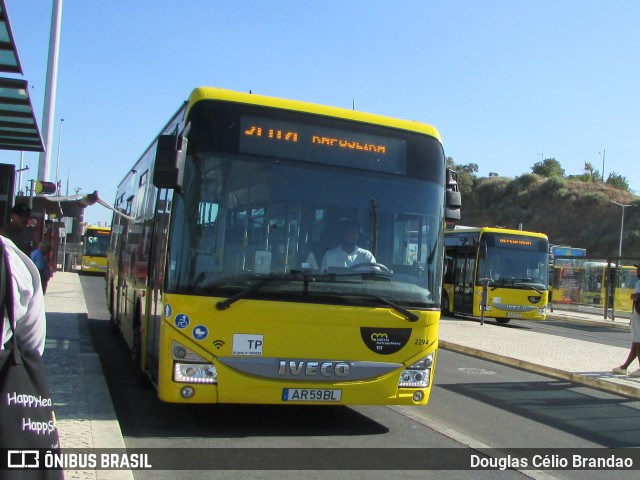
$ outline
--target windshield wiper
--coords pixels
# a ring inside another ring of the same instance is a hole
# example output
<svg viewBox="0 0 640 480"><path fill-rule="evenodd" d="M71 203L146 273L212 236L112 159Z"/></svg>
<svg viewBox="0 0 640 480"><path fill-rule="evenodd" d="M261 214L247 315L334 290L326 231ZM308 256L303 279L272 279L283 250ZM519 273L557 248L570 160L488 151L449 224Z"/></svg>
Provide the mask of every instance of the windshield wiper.
<svg viewBox="0 0 640 480"><path fill-rule="evenodd" d="M246 288L226 299L219 301L216 305L216 309L221 311L229 308L234 303L256 292L265 286L278 281L287 282L293 281L304 282L304 291L306 292L309 282L315 281L315 279L308 275L303 275L301 276L286 277L280 276L266 277L252 286Z"/></svg>
<svg viewBox="0 0 640 480"><path fill-rule="evenodd" d="M251 286L224 300L220 301L216 304L216 309L221 311L229 308L232 304L241 299L246 297L252 293L257 291L269 283L270 283L270 279L264 279L264 280Z"/></svg>
<svg viewBox="0 0 640 480"><path fill-rule="evenodd" d="M508 279L504 278L494 281L492 281L489 285L492 291L498 288L506 286L514 287L518 286L520 287L525 286L532 290L536 291L537 293L542 294L543 292L538 288L535 285L540 283L528 278L524 278Z"/></svg>
<svg viewBox="0 0 640 480"><path fill-rule="evenodd" d="M420 317L418 315L391 301L383 297L378 295L374 295L373 297L383 303L391 307L398 312L404 315L408 321L413 322L417 321Z"/></svg>
<svg viewBox="0 0 640 480"><path fill-rule="evenodd" d="M269 284L279 281L299 281L304 282L305 291L309 282L316 282L315 278L308 275L302 275L304 276L289 278L284 278L280 276L276 277L267 277L253 285L244 289L224 300L219 301L216 305L216 309L221 311L229 308L234 303L249 296ZM371 295L370 298L373 298L395 310L405 316L407 321L414 322L420 319L418 315L391 301L379 295Z"/></svg>

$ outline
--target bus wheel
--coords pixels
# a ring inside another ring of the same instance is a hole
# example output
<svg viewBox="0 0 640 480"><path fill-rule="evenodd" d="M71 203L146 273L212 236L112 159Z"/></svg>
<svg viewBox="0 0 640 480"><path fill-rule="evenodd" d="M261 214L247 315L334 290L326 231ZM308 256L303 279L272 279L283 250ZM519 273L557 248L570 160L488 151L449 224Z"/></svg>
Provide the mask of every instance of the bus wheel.
<svg viewBox="0 0 640 480"><path fill-rule="evenodd" d="M498 323L502 324L506 324L510 322L510 319L508 318L497 318L495 319Z"/></svg>
<svg viewBox="0 0 640 480"><path fill-rule="evenodd" d="M441 312L444 313L448 314L450 310L449 298L446 292L443 292L442 296L441 305Z"/></svg>

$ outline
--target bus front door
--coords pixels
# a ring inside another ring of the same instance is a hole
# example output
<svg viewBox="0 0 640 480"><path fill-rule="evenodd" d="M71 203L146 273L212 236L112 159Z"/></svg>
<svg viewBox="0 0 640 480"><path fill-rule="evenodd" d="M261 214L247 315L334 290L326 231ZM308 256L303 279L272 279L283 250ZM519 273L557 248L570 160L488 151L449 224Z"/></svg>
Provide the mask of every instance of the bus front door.
<svg viewBox="0 0 640 480"><path fill-rule="evenodd" d="M474 272L475 268L475 250L460 251L457 259L457 263L455 271L454 288L454 311L457 312L472 315L473 311Z"/></svg>

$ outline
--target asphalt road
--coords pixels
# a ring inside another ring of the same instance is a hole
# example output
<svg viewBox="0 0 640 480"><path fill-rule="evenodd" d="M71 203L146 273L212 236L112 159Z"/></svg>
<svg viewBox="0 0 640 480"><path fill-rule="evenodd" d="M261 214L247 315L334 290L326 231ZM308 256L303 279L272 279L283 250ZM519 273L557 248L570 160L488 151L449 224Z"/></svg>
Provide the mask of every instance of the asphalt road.
<svg viewBox="0 0 640 480"><path fill-rule="evenodd" d="M154 389L134 374L124 341L110 333L104 297L104 279L97 277L81 277L89 314L90 328L96 350L99 354L126 445L130 448L183 448L185 452L197 448L297 448L334 448L338 449L367 448L435 449L469 447L476 449L491 448L623 448L640 446L640 402L471 357L443 350L439 353L435 381L429 405L421 408L395 407L348 407L209 405L172 405L157 401ZM522 472L514 471L445 471L437 471L438 478L565 478L569 479L602 478L602 473L585 471ZM179 477L187 478L336 478L335 473L302 471L280 472L205 472L193 471ZM617 332L590 332L572 325L545 324L534 328L551 328L544 333L581 336L592 335L593 341L617 341ZM403 470L399 472L340 471L339 478L425 478L425 471ZM176 478L176 472L134 472L137 479ZM628 472L607 472L607 478L636 478ZM505 328L533 328L516 323ZM449 450L438 450L438 454L446 455Z"/></svg>

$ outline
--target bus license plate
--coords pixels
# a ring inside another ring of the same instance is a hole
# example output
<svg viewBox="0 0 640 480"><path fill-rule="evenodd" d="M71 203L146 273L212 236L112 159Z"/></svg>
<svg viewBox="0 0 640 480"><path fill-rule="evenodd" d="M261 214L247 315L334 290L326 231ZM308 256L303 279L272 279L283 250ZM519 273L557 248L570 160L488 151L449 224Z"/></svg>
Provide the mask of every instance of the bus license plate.
<svg viewBox="0 0 640 480"><path fill-rule="evenodd" d="M282 399L284 401L298 401L333 402L337 402L341 400L341 390L321 389L315 389L283 388Z"/></svg>
<svg viewBox="0 0 640 480"><path fill-rule="evenodd" d="M523 315L521 313L517 313L507 312L507 317L510 318L522 318Z"/></svg>

